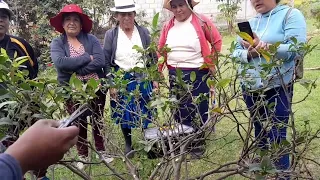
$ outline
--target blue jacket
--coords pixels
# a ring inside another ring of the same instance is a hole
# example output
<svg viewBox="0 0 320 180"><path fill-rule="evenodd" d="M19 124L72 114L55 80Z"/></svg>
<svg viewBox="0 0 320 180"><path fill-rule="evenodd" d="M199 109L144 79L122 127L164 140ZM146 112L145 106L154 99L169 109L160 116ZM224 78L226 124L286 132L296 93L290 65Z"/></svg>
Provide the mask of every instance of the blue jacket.
<svg viewBox="0 0 320 180"><path fill-rule="evenodd" d="M2 153L4 154L0 154L0 174L1 180L21 180L23 177L22 170L20 166L18 161L14 158L8 154Z"/></svg>
<svg viewBox="0 0 320 180"><path fill-rule="evenodd" d="M285 20L286 15L290 7L285 5L278 5L272 10L264 14L259 14L249 21L253 32L255 32L263 42L269 43L273 44L277 42L281 42L276 54L277 58L283 60L283 64L279 67L285 84L292 82L295 64L294 59L297 53L291 51L290 47L292 43L291 38L294 37L300 42L306 42L306 23L303 15L298 9L292 9L287 19ZM246 78L242 77L241 84L252 90L256 90L260 88L274 88L281 85L281 76L277 75L277 71L274 67L271 72L265 78L261 78L260 73L263 73L261 65L269 63L262 57L257 57L248 61L247 56L248 51L240 44L241 40L238 36L236 48L233 54L234 57L238 58L240 64L239 73L241 73L245 65L247 65Z"/></svg>
<svg viewBox="0 0 320 180"><path fill-rule="evenodd" d="M102 47L98 39L94 35L88 34L81 32L77 37L80 42L84 45L85 52L82 56L76 57L70 57L70 52L68 43L66 35L64 34L54 39L51 43L51 57L55 66L57 70L58 76L58 81L62 84L69 83L70 78L73 73L80 75L86 75L92 73L97 73L101 79L105 77L104 69L105 67L105 61L103 52ZM90 55L94 56L92 62L91 60Z"/></svg>

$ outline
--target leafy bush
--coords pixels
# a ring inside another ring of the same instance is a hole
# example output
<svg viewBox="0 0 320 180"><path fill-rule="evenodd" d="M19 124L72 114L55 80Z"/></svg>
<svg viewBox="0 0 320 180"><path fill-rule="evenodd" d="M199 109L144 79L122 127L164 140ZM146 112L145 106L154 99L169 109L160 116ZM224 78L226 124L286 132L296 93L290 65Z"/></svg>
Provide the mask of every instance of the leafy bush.
<svg viewBox="0 0 320 180"><path fill-rule="evenodd" d="M311 3L311 7L310 11L312 15L312 17L314 17L316 21L315 25L319 30L320 28L320 1L316 1L316 2Z"/></svg>

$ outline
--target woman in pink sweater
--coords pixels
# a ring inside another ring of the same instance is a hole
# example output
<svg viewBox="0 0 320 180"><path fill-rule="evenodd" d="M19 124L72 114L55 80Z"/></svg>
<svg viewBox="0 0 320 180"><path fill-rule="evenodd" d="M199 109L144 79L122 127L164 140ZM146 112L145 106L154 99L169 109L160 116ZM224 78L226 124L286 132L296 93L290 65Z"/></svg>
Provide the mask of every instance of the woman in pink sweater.
<svg viewBox="0 0 320 180"><path fill-rule="evenodd" d="M215 72L215 60L217 60L217 56L221 49L222 43L221 36L214 24L206 16L194 13L193 7L199 3L194 0L165 0L163 7L173 12L174 16L171 20L164 25L160 36L159 45L160 55L164 57L165 61L159 65L159 70L161 73L165 64L169 70L170 92L179 100L178 108L174 110L175 120L182 124L194 127L195 129L199 129L208 120L208 112L210 87L207 86L206 82L210 75ZM193 102L192 97L198 96L202 94L203 96L202 101L198 103ZM191 82L190 73L195 72L196 76L195 80ZM182 72L181 82L177 81L178 72ZM193 151L199 151L200 155L204 153L204 149L198 149ZM184 84L193 85L191 89ZM166 51L169 47L170 51ZM201 116L196 116L197 113Z"/></svg>

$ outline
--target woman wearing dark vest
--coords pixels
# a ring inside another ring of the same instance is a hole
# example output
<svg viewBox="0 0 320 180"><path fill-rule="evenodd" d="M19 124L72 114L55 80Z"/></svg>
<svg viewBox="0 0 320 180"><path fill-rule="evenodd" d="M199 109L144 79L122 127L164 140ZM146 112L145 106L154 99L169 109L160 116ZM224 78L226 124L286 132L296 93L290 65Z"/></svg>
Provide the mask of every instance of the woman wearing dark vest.
<svg viewBox="0 0 320 180"><path fill-rule="evenodd" d="M143 128L146 128L152 117L152 113L146 106L150 99L153 87L153 83L149 81L145 82L140 80L144 77L144 73L136 73L131 70L134 68L143 68L149 65L141 60L143 58L141 54L136 51L132 46L136 45L145 49L150 45L150 38L149 31L145 28L138 25L135 21L137 7L133 0L115 0L115 7L110 10L114 12L118 23L116 27L107 31L105 35L104 47L104 51L108 72L112 69L116 71L120 70L124 72L124 76L123 80L129 80L130 82L126 87L126 93L120 92L114 88L110 89L112 113L112 117L116 122L117 124L121 123L121 127L125 140L125 153L130 159L133 155L133 153L129 153L133 150L131 136L131 129L137 126L140 117L131 112L136 112L147 116L147 119L143 119ZM126 94L134 91L138 86L141 95L139 99L129 98ZM157 57L150 54L146 58L151 59ZM133 102L138 101L139 103Z"/></svg>

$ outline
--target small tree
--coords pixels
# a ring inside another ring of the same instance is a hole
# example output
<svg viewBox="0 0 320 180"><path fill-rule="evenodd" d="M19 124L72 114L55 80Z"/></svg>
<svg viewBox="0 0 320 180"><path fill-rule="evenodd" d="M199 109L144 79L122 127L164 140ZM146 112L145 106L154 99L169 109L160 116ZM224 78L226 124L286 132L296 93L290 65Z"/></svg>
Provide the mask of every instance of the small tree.
<svg viewBox="0 0 320 180"><path fill-rule="evenodd" d="M239 6L241 2L241 0L219 0L217 1L223 2L225 2L219 5L218 4L218 8L221 14L218 17L226 21L227 23L228 29L228 33L234 33L234 25L238 11L241 10L241 7Z"/></svg>

